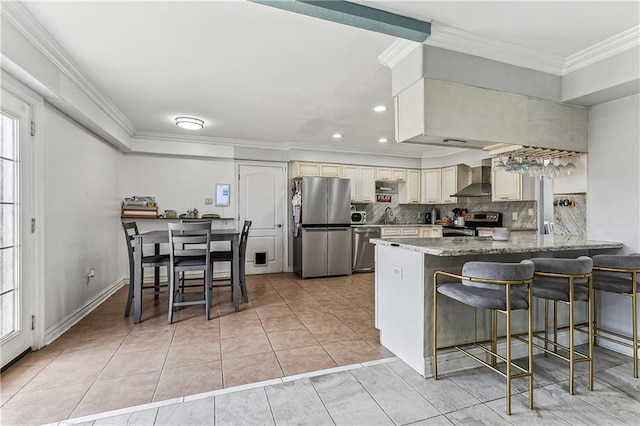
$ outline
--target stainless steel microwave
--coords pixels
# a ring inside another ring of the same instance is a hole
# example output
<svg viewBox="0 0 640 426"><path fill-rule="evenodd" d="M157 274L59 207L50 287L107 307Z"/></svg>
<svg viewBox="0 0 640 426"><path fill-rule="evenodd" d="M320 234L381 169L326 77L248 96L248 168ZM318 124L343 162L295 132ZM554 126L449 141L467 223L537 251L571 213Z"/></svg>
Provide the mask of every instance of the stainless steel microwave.
<svg viewBox="0 0 640 426"><path fill-rule="evenodd" d="M366 222L366 212L364 211L351 211L351 224L365 224Z"/></svg>

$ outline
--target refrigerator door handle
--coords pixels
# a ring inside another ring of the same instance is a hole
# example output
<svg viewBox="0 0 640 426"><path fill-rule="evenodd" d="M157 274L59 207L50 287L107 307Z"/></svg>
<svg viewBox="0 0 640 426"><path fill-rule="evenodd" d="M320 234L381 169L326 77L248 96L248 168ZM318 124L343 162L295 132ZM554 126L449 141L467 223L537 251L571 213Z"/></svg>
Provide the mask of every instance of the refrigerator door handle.
<svg viewBox="0 0 640 426"><path fill-rule="evenodd" d="M331 228L327 228L325 229L331 232L340 231L349 231L350 229L350 227L332 227Z"/></svg>
<svg viewBox="0 0 640 426"><path fill-rule="evenodd" d="M318 228L303 228L303 231L306 232L327 232L328 228L316 227Z"/></svg>

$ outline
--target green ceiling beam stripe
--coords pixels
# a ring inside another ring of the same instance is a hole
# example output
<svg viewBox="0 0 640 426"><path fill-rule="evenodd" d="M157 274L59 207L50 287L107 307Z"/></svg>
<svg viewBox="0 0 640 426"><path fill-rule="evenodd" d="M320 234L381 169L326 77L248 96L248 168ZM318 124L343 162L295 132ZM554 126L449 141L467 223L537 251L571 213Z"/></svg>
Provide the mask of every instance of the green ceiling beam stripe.
<svg viewBox="0 0 640 426"><path fill-rule="evenodd" d="M338 0L311 1L305 0L249 0L257 3L318 18L338 23L356 27L422 43L429 37L431 28L430 23L354 3Z"/></svg>

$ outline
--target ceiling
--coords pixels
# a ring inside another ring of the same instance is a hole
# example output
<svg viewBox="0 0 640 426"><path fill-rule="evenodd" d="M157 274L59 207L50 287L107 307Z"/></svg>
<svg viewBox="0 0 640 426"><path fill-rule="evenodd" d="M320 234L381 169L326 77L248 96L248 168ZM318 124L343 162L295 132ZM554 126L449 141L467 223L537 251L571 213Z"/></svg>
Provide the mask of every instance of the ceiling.
<svg viewBox="0 0 640 426"><path fill-rule="evenodd" d="M124 117L130 131L139 137L171 134L180 137L201 137L205 141L279 148L295 147L334 151L373 153L428 157L450 152L450 148L393 143L393 112L390 69L379 63L379 58L397 39L390 36L314 18L246 1L148 2L85 2L29 1L24 6L77 64L78 69ZM539 55L564 64L578 53L638 25L640 20L640 2L588 1L572 2L550 1L529 2L451 1L365 1L364 5L432 22L432 36L425 42L447 48L447 31L458 30L481 43L516 46L531 56ZM205 120L205 129L196 132L179 129L172 120L179 115L194 116ZM388 105L386 113L376 113L371 109L378 104ZM331 138L336 131L344 136L338 140ZM387 137L389 143L378 143L380 137Z"/></svg>

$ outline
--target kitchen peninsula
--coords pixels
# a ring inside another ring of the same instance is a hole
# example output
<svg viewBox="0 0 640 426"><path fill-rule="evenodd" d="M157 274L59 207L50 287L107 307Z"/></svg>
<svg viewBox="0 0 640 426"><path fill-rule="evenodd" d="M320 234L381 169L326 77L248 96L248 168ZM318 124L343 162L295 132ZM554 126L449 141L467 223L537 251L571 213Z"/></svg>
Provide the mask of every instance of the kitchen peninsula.
<svg viewBox="0 0 640 426"><path fill-rule="evenodd" d="M538 235L534 236L513 236L509 241L494 241L488 237L422 238L400 239L371 239L376 246L375 289L375 314L376 328L380 330L380 341L389 350L425 377L431 376L433 309L433 273L438 270L460 273L465 262L472 261L516 262L533 257L573 257L603 253L614 253L623 246L617 242L587 240L583 237L567 236ZM488 311L478 310L446 298L439 298L438 311L438 347L446 347L490 338L490 315ZM438 357L440 370L447 371L465 368L469 360L455 351ZM513 315L513 331L517 333L526 331L526 313L517 310ZM542 302L533 303L534 330L540 330L543 323L544 315ZM514 345L514 357L524 356L525 348ZM586 315L578 306L576 320L586 320ZM576 342L587 341L580 333L576 333ZM559 322L563 324L567 319L560 315ZM503 322L499 321L499 333L502 333Z"/></svg>

